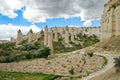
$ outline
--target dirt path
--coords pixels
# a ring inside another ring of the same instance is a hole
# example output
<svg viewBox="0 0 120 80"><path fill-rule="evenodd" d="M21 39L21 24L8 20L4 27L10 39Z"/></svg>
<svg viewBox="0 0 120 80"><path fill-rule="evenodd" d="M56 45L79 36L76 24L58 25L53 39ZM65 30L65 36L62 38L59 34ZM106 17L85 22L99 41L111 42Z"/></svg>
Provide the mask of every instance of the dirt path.
<svg viewBox="0 0 120 80"><path fill-rule="evenodd" d="M97 55L105 56L108 60L108 62L106 66L102 69L99 71L93 73L86 77L84 77L81 79L79 80L89 80L94 77L102 74L105 73L105 72L113 67L114 67L115 63L114 62L114 58L116 58L120 56L120 54L106 54L104 51L101 55L101 53L94 53Z"/></svg>

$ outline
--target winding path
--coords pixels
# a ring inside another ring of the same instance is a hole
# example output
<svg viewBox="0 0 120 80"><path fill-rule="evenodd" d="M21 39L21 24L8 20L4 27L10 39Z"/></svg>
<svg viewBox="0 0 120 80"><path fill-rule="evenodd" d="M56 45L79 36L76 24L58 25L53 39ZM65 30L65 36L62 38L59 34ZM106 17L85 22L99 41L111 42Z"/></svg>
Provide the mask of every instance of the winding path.
<svg viewBox="0 0 120 80"><path fill-rule="evenodd" d="M99 71L93 73L86 77L84 77L81 79L79 80L89 80L94 77L98 76L104 73L108 70L112 68L113 66L114 68L115 63L114 62L114 58L116 58L120 56L120 54L114 54L108 53L107 55L104 51L101 55L101 53L94 53L97 55L105 56L107 58L108 62L106 66L102 69Z"/></svg>

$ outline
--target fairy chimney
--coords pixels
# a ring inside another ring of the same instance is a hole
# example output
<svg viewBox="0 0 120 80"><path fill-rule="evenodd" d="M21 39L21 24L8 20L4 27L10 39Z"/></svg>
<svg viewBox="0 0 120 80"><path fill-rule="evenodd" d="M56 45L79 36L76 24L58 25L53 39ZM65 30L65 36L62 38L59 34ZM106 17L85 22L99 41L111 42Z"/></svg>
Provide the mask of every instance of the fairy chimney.
<svg viewBox="0 0 120 80"><path fill-rule="evenodd" d="M18 45L22 44L23 40L23 36L21 30L19 29L17 33L16 45Z"/></svg>
<svg viewBox="0 0 120 80"><path fill-rule="evenodd" d="M57 43L58 39L58 34L57 27L55 27L54 32L55 32L54 35L54 41L56 41Z"/></svg>
<svg viewBox="0 0 120 80"><path fill-rule="evenodd" d="M53 48L53 33L51 29L49 29L49 30L48 34L49 32L48 37L48 46L51 50L51 51L55 50Z"/></svg>
<svg viewBox="0 0 120 80"><path fill-rule="evenodd" d="M32 30L31 28L28 34L28 43L30 43L34 41L35 39L35 35Z"/></svg>
<svg viewBox="0 0 120 80"><path fill-rule="evenodd" d="M71 31L71 41L74 42L75 41L74 36L74 28L72 26Z"/></svg>
<svg viewBox="0 0 120 80"><path fill-rule="evenodd" d="M48 28L49 27L45 26L44 31L44 45L47 46L48 44Z"/></svg>
<svg viewBox="0 0 120 80"><path fill-rule="evenodd" d="M65 43L69 44L69 29L67 25L65 28Z"/></svg>

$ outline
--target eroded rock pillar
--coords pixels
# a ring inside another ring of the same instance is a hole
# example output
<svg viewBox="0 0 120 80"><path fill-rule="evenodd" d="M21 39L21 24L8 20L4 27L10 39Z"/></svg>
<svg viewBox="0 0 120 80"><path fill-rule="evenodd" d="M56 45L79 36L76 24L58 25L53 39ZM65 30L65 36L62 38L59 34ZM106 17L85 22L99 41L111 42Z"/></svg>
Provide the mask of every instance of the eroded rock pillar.
<svg viewBox="0 0 120 80"><path fill-rule="evenodd" d="M48 28L49 27L45 26L44 31L44 45L47 46L48 44Z"/></svg>
<svg viewBox="0 0 120 80"><path fill-rule="evenodd" d="M21 30L19 29L17 33L16 45L18 45L22 44L23 40L23 36Z"/></svg>
<svg viewBox="0 0 120 80"><path fill-rule="evenodd" d="M65 43L69 44L69 29L67 25L65 28Z"/></svg>
<svg viewBox="0 0 120 80"><path fill-rule="evenodd" d="M51 49L52 53L54 49L53 46L53 33L51 29L49 30L48 39L48 47Z"/></svg>

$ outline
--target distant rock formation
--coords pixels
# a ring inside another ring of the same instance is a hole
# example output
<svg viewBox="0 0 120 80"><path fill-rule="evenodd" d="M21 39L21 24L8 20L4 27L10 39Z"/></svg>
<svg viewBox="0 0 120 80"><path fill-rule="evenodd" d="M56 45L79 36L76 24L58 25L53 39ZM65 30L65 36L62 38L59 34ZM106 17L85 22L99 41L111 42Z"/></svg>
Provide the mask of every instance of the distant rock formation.
<svg viewBox="0 0 120 80"><path fill-rule="evenodd" d="M65 43L68 44L69 44L70 40L69 42L69 29L67 25L65 28Z"/></svg>
<svg viewBox="0 0 120 80"><path fill-rule="evenodd" d="M113 36L119 36L120 34L120 0L109 0L104 6L104 10L103 14L101 18L101 28L102 34L101 37L102 35L101 40L105 40L111 38Z"/></svg>
<svg viewBox="0 0 120 80"><path fill-rule="evenodd" d="M54 49L53 48L53 33L51 29L49 30L48 39L48 47L51 49L52 53Z"/></svg>
<svg viewBox="0 0 120 80"><path fill-rule="evenodd" d="M23 40L23 36L21 30L19 29L17 33L16 44L17 45L18 45L22 44Z"/></svg>
<svg viewBox="0 0 120 80"><path fill-rule="evenodd" d="M31 28L28 34L28 43L33 43L31 42L35 41L36 37L35 32L34 34Z"/></svg>
<svg viewBox="0 0 120 80"><path fill-rule="evenodd" d="M44 31L44 45L47 46L48 44L48 28L49 27L45 26Z"/></svg>
<svg viewBox="0 0 120 80"><path fill-rule="evenodd" d="M58 34L57 27L55 27L54 32L55 32L54 35L54 41L56 41L57 43L58 39Z"/></svg>
<svg viewBox="0 0 120 80"><path fill-rule="evenodd" d="M70 32L71 30L71 35L70 33L71 37L71 41L74 42L75 42L75 38L74 40L75 37L74 32L74 28L71 28Z"/></svg>
<svg viewBox="0 0 120 80"><path fill-rule="evenodd" d="M58 27L48 28L48 26L46 26L45 25L44 30L42 30L36 33L33 32L31 28L30 31L27 33L28 34L23 36L21 30L18 30L17 34L17 38L16 39L12 38L11 37L11 42L15 42L17 47L18 44L18 46L22 44L24 42L26 42L32 44L37 41L41 39L41 37L43 41L44 39L44 45L49 47L52 51L54 50L53 45L54 40L56 42L58 42L61 37L63 39L63 43L65 46L66 47L71 47L70 42L74 42L76 43L75 37L76 39L77 35L77 34L81 33L81 34L89 36L96 35L100 40L100 33L101 35L100 28L101 27L90 27L92 28L88 27L90 28L80 27L67 27L69 26L63 27Z"/></svg>

